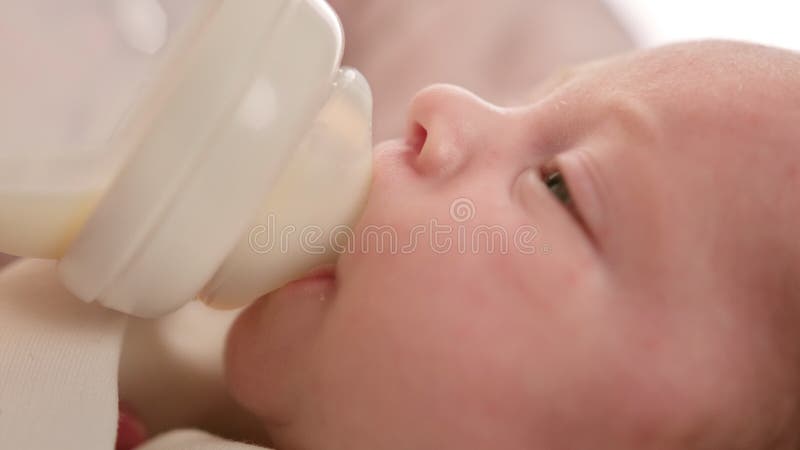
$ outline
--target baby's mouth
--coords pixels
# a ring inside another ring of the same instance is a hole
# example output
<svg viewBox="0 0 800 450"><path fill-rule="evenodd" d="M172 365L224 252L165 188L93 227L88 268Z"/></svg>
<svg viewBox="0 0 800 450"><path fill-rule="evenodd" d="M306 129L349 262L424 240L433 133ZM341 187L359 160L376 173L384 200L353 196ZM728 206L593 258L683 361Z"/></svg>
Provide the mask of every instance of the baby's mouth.
<svg viewBox="0 0 800 450"><path fill-rule="evenodd" d="M336 265L333 263L327 263L311 270L299 278L290 281L287 285L299 284L308 282L328 280L333 281L335 278Z"/></svg>
<svg viewBox="0 0 800 450"><path fill-rule="evenodd" d="M336 284L336 265L330 263L316 267L303 275L290 281L280 288L266 295L269 297L278 296L280 297L287 296L296 298L311 297L322 299L326 299L331 296Z"/></svg>
<svg viewBox="0 0 800 450"><path fill-rule="evenodd" d="M336 264L324 264L309 271L297 278L292 279L282 286L262 296L256 303L263 302L271 303L287 301L291 303L307 300L315 300L324 301L333 298L336 290Z"/></svg>

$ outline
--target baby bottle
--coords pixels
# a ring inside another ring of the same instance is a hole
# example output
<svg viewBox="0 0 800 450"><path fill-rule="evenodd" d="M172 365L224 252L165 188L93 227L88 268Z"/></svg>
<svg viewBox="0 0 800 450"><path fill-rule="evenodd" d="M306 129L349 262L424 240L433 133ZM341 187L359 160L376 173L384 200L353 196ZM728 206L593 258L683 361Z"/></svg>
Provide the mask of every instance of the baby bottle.
<svg viewBox="0 0 800 450"><path fill-rule="evenodd" d="M337 246L348 233L334 233L355 220L365 200L371 169L371 95L365 79L353 69L340 68L344 37L337 16L323 0L29 0L0 2L0 173L0 251L20 256L59 259L59 277L76 297L144 318L167 314L196 297L219 309L240 306L319 265L336 259Z"/></svg>

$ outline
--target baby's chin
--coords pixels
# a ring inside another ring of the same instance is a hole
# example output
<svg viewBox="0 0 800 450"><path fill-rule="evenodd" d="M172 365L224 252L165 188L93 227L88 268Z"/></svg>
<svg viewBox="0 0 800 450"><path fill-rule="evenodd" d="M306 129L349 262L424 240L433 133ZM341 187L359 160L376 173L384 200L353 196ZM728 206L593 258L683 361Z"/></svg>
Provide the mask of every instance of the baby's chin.
<svg viewBox="0 0 800 450"><path fill-rule="evenodd" d="M263 419L267 423L280 422L292 403L288 400L303 382L296 374L304 372L302 360L309 351L312 339L320 324L326 303L334 297L336 292L335 277L331 270L322 270L292 282L258 300L242 312L229 331L225 353L225 376L229 391L241 405Z"/></svg>

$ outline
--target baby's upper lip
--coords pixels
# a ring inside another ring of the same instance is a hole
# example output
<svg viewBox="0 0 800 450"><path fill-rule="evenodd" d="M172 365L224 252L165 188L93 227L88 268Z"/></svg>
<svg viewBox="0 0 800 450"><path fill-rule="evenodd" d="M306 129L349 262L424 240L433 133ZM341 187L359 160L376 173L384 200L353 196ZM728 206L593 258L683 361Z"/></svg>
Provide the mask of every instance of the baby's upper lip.
<svg viewBox="0 0 800 450"><path fill-rule="evenodd" d="M380 153L386 151L392 152L393 151L409 151L414 150L412 146L407 140L401 139L393 139L384 141L378 144L374 148L374 152Z"/></svg>

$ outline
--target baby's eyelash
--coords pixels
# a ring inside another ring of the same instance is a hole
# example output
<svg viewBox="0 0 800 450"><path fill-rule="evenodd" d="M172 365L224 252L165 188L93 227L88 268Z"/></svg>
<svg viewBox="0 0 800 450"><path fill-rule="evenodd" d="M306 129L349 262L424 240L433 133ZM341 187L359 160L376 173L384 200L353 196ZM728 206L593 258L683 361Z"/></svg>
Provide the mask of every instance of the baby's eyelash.
<svg viewBox="0 0 800 450"><path fill-rule="evenodd" d="M572 206L572 200L567 185L561 172L556 171L546 176L544 181L547 186L554 195L564 204L568 206Z"/></svg>
<svg viewBox="0 0 800 450"><path fill-rule="evenodd" d="M561 203L571 209L574 207L572 199L565 178L559 169L554 163L543 165L541 171L542 179L545 184Z"/></svg>
<svg viewBox="0 0 800 450"><path fill-rule="evenodd" d="M542 181L555 197L569 213L588 236L593 239L593 234L591 229L585 221L578 206L573 197L568 184L567 179L558 163L554 159L548 163L543 165L540 170Z"/></svg>

